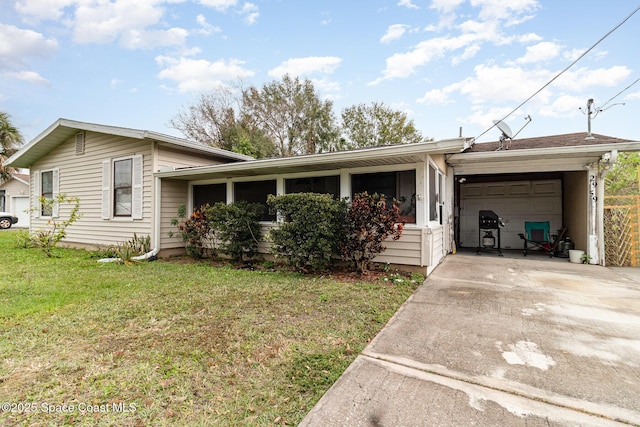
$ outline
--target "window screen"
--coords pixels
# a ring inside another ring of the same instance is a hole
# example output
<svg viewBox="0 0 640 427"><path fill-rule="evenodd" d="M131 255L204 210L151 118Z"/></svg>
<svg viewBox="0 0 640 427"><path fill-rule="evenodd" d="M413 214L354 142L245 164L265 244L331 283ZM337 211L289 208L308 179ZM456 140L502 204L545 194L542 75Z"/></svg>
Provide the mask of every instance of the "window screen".
<svg viewBox="0 0 640 427"><path fill-rule="evenodd" d="M287 194L309 192L323 194L330 194L335 198L339 198L340 192L340 176L324 176L322 177L296 178L285 180L285 191Z"/></svg>
<svg viewBox="0 0 640 427"><path fill-rule="evenodd" d="M234 183L234 200L238 201L242 200L255 203L260 203L264 208L263 215L261 219L263 221L275 221L276 215L270 213L266 202L268 194L277 195L276 184L276 180L269 180L267 181L261 181L239 182Z"/></svg>
<svg viewBox="0 0 640 427"><path fill-rule="evenodd" d="M394 198L400 202L400 211L401 219L408 223L416 223L416 174L415 170L407 170L409 171L386 172L362 174L356 174L352 175L352 196L365 191L371 194L376 193L386 195L387 203L391 203Z"/></svg>
<svg viewBox="0 0 640 427"><path fill-rule="evenodd" d="M193 208L199 208L206 204L213 205L218 202L227 203L226 194L226 183L218 183L220 184L196 185L193 186Z"/></svg>

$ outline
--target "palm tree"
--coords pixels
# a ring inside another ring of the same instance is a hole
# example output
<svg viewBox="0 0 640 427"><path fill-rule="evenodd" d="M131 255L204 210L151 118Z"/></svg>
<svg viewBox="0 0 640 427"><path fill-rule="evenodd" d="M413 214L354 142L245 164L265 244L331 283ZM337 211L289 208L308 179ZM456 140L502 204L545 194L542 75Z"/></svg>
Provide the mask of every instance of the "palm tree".
<svg viewBox="0 0 640 427"><path fill-rule="evenodd" d="M15 168L5 167L4 165L4 161L18 150L19 146L23 143L23 137L18 129L12 125L8 114L4 112L0 111L0 181L2 181L10 178L11 174L15 172Z"/></svg>

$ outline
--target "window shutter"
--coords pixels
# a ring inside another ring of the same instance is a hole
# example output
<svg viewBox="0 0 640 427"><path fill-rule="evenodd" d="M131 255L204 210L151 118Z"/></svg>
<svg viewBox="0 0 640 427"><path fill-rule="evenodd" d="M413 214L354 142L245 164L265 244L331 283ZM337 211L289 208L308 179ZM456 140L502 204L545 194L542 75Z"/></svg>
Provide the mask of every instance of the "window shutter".
<svg viewBox="0 0 640 427"><path fill-rule="evenodd" d="M54 202L52 208L52 217L55 218L59 217L59 204L57 199L59 192L59 170L60 169L56 168L52 170L52 176L53 198Z"/></svg>
<svg viewBox="0 0 640 427"><path fill-rule="evenodd" d="M111 191L110 187L111 181L111 160L106 160L102 162L102 218L107 220L111 218Z"/></svg>
<svg viewBox="0 0 640 427"><path fill-rule="evenodd" d="M32 183L33 193L33 218L39 218L41 214L41 205L40 200L41 192L40 187L41 189L40 172L38 171L34 171L31 183Z"/></svg>
<svg viewBox="0 0 640 427"><path fill-rule="evenodd" d="M137 155L133 157L132 186L132 219L143 219L143 155Z"/></svg>

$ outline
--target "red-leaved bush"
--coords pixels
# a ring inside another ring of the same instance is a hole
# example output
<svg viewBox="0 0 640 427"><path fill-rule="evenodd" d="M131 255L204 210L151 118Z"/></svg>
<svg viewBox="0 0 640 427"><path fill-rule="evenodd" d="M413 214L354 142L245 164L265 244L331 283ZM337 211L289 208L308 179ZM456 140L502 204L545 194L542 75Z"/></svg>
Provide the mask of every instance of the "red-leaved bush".
<svg viewBox="0 0 640 427"><path fill-rule="evenodd" d="M344 239L340 244L340 251L343 258L354 263L354 267L363 274L368 270L371 260L387 248L382 244L385 239L390 238L397 241L400 237L404 227L399 218L400 211L398 202L394 199L392 203L387 204L384 195L376 194L370 195L366 192L355 194L350 208L346 215L346 231Z"/></svg>

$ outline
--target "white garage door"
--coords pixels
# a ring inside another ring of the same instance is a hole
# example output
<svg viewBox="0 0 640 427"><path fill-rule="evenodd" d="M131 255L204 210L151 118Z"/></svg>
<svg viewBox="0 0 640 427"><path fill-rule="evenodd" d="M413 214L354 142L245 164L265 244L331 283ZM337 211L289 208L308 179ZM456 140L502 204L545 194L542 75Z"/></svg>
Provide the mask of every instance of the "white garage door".
<svg viewBox="0 0 640 427"><path fill-rule="evenodd" d="M15 227L29 227L29 213L25 211L29 209L29 196L21 197L15 197L15 195L12 199L12 206L11 210L14 215L18 217L18 222Z"/></svg>
<svg viewBox="0 0 640 427"><path fill-rule="evenodd" d="M558 229L562 227L562 187L561 180L520 181L481 183L466 183L460 185L461 196L460 229L460 245L464 247L477 247L479 243L479 210L492 210L500 217L509 221L508 225L501 229L501 248L506 249L520 249L524 245L517 233L524 233L524 225L526 221L549 221L551 234L555 234Z"/></svg>

